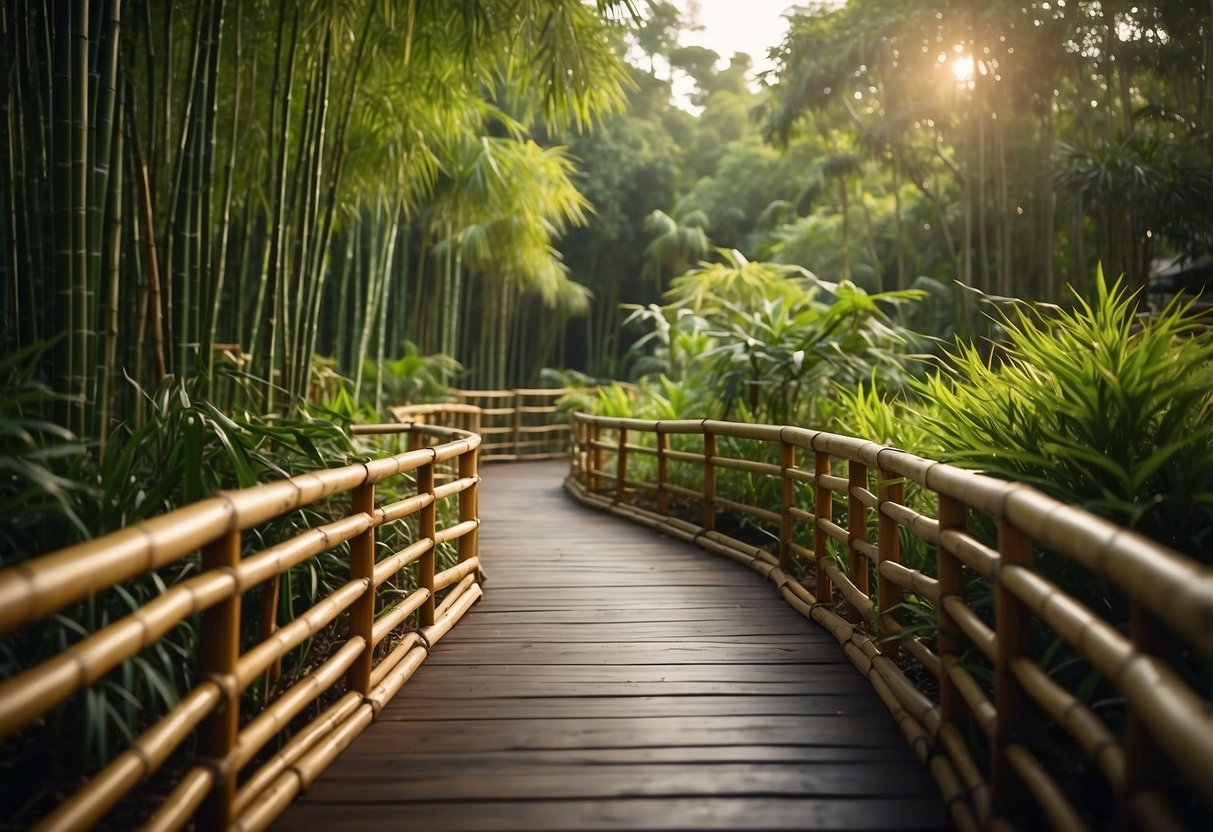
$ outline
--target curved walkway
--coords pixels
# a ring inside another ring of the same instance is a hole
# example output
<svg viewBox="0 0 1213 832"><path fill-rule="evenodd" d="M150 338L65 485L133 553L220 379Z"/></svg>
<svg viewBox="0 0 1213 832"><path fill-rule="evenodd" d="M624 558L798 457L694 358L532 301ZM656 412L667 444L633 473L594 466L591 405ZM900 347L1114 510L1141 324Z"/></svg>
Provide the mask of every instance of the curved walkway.
<svg viewBox="0 0 1213 832"><path fill-rule="evenodd" d="M487 465L481 492L481 549L488 577L485 599L446 637L397 698L276 825L279 829L547 830L552 829L946 829L945 811L933 782L917 763L888 712L829 635L776 599L769 584L742 566L578 505L560 490L567 463Z"/></svg>

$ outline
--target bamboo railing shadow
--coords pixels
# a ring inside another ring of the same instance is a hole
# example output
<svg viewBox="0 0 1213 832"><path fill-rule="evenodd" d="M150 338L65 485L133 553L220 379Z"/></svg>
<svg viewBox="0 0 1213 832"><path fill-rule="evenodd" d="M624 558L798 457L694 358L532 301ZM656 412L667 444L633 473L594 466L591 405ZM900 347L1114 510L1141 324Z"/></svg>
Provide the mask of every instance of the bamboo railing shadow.
<svg viewBox="0 0 1213 832"><path fill-rule="evenodd" d="M1076 805L1065 777L1043 764L1054 744L1084 760L1103 782L1099 792L1111 808L1102 815L1120 828L1175 829L1206 824L1213 799L1213 712L1209 698L1175 665L1185 653L1207 663L1213 650L1213 570L1144 537L1029 488L922 458L865 440L798 428L713 421L653 421L599 417L573 414L574 449L566 487L577 499L746 564L772 581L786 602L833 634L891 711L912 748L936 778L958 829L1013 828L1016 821L1062 829L1087 829L1091 805ZM1123 698L1123 708L1097 708L1048 672L1033 651L1042 637L1063 642ZM1107 582L1127 599L1131 622L1126 633L1037 569L1042 548L1095 581ZM716 529L719 514L726 511L749 518L767 531L775 552ZM725 476L766 483L776 497L772 506L752 505L721 485ZM902 563L902 547L916 540L934 551L935 575ZM923 634L906 629L902 620L914 598L927 600L935 619ZM906 487L921 489L938 507L934 517L909 507ZM992 611L973 607L974 587L993 601ZM996 544L975 532L981 524L996 526ZM721 454L723 442L746 447L749 453Z"/></svg>
<svg viewBox="0 0 1213 832"><path fill-rule="evenodd" d="M199 617L195 682L175 706L37 824L44 829L90 828L176 754L188 761L144 828L177 829L194 819L201 829L263 829L367 726L412 675L434 646L480 597L477 504L479 435L432 425L378 425L353 429L360 434L408 433L415 450L213 496L120 531L0 571L0 634L8 635L44 620L65 608L167 566L198 557L199 573L168 588L154 599L31 668L0 683L0 739L36 725L48 712L173 631ZM344 584L290 621L277 621L279 576L345 543L350 542L349 578ZM254 713L242 713L243 694L283 658L344 614L347 632L320 663ZM333 497L349 501L341 517L246 555L245 535L282 516ZM376 531L414 517L418 534L403 550L376 554ZM261 586L261 623L253 643L242 643L242 596ZM376 505L376 486L409 476L413 496ZM297 728L298 717L344 679L345 693L325 699L319 715ZM436 548L447 541L457 541L457 563L436 572ZM403 597L391 581L414 562L416 588ZM453 498L459 520L439 528L437 506ZM415 612L419 627L401 631Z"/></svg>

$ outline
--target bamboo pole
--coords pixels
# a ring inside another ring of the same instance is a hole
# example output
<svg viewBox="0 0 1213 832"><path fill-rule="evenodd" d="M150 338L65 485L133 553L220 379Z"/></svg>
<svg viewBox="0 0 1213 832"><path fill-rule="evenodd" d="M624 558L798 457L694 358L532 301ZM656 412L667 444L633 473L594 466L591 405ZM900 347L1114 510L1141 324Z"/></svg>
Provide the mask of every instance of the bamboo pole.
<svg viewBox="0 0 1213 832"><path fill-rule="evenodd" d="M795 490L796 482L788 473L796 468L796 447L781 438L780 442L781 494L781 507L779 541L779 567L786 570L791 568L794 526Z"/></svg>
<svg viewBox="0 0 1213 832"><path fill-rule="evenodd" d="M937 550L937 571L940 588L940 602L936 606L938 643L941 662L944 672L940 681L940 701L943 718L947 723L960 724L965 717L964 704L947 669L950 664L959 661L961 645L957 638L958 626L948 611L947 599L953 597L963 602L964 582L961 564L948 545L940 545ZM945 532L964 532L966 528L966 510L964 504L953 498L940 494L938 513L941 539Z"/></svg>
<svg viewBox="0 0 1213 832"><path fill-rule="evenodd" d="M896 522L882 510L886 503L902 503L904 499L904 483L878 467L877 473L880 499L878 507L878 599L879 631L883 639L883 652L896 662L901 648L900 626L896 616L896 610L902 602L903 595L901 587L885 576L885 564L900 566L901 562L900 534Z"/></svg>
<svg viewBox="0 0 1213 832"><path fill-rule="evenodd" d="M458 457L458 472L460 478L472 480L471 485L459 492L458 503L458 515L460 523L475 522L478 518L478 492L479 488L478 463L478 449L470 449ZM458 539L458 561L463 562L479 557L478 528L475 528Z"/></svg>
<svg viewBox="0 0 1213 832"><path fill-rule="evenodd" d="M615 484L615 502L621 504L628 503L626 492L628 452L627 439L628 432L626 428L619 428L618 433L617 460Z"/></svg>
<svg viewBox="0 0 1213 832"><path fill-rule="evenodd" d="M233 596L203 613L199 641L198 676L222 681L220 703L204 721L199 731L198 752L201 757L210 761L218 773L214 787L207 796L199 815L200 827L210 830L226 829L232 818L236 787L235 773L227 770L225 764L235 750L238 735L240 706L239 691L234 683L240 652L241 605L239 596ZM237 531L228 533L203 549L202 571L237 569L241 559L241 534Z"/></svg>
<svg viewBox="0 0 1213 832"><path fill-rule="evenodd" d="M867 507L855 492L867 488L868 469L866 465L855 460L849 460L848 469L847 503L848 511L848 576L850 581L865 598L870 598L868 559L858 544L867 541ZM853 605L850 608L850 616L854 623L861 624L860 610Z"/></svg>
<svg viewBox="0 0 1213 832"><path fill-rule="evenodd" d="M1008 748L1018 742L1020 730L1019 724L1025 697L1011 665L1014 659L1028 652L1031 620L1027 606L999 580L995 584L995 618L994 701L996 712L990 764L994 814L1003 817L1009 817L1022 798L1022 786L1007 752ZM999 523L999 548L1003 570L1012 565L1030 566L1032 559L1032 540L1003 517Z"/></svg>
<svg viewBox="0 0 1213 832"><path fill-rule="evenodd" d="M1128 820L1127 808L1136 797L1165 785L1169 768L1166 756L1150 730L1146 716L1131 696L1126 701L1126 715L1124 741L1125 763L1125 787L1117 793L1119 814L1124 821ZM1130 635L1134 648L1146 654L1163 655L1174 650L1168 635L1157 618L1139 604L1132 604L1130 611Z"/></svg>
<svg viewBox="0 0 1213 832"><path fill-rule="evenodd" d="M669 434L659 431L656 435L657 469L657 509L659 514L665 515L669 513L668 468Z"/></svg>
<svg viewBox="0 0 1213 832"><path fill-rule="evenodd" d="M351 581L366 581L365 591L351 607L348 618L349 638L360 637L367 647L354 661L347 675L347 688L364 695L369 694L373 657L373 637L376 600L374 591L375 561L375 527L373 524L351 541L351 558L350 573ZM372 482L356 487L352 496L351 513L373 517L375 510L375 487Z"/></svg>
<svg viewBox="0 0 1213 832"><path fill-rule="evenodd" d="M601 430L599 422L595 421L590 423L590 450L591 461L588 486L591 492L598 492L600 487L600 473L603 463L601 445Z"/></svg>
<svg viewBox="0 0 1213 832"><path fill-rule="evenodd" d="M703 528L708 531L715 530L716 496L716 474L713 462L716 455L716 434L705 431L703 435L703 466Z"/></svg>
<svg viewBox="0 0 1213 832"><path fill-rule="evenodd" d="M435 618L435 577L437 540L435 506L432 500L421 510L419 533L420 537L433 541L435 545L430 547L420 558L418 585L429 592L429 596L420 609L420 623L422 627L433 626ZM426 494L434 495L434 463L430 462L417 469L417 495Z"/></svg>
<svg viewBox="0 0 1213 832"><path fill-rule="evenodd" d="M814 544L814 557L816 564L816 581L815 594L819 603L831 604L832 595L831 583L822 565L822 561L827 555L827 536L823 520L828 522L832 515L832 496L823 479L829 475L830 467L830 453L819 450L815 452L815 479L814 483L815 503Z"/></svg>

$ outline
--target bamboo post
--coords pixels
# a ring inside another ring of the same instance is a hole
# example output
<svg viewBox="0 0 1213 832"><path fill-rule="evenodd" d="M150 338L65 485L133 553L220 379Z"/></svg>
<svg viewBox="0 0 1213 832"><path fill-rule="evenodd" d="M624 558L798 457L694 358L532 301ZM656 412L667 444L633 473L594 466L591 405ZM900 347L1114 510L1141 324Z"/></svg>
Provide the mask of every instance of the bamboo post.
<svg viewBox="0 0 1213 832"><path fill-rule="evenodd" d="M435 601L436 541L419 560L419 575L418 584L429 591L429 596L420 609L420 626L425 627L434 625L436 605ZM436 503L432 501L419 511L419 535L421 539L428 539L434 543L436 535ZM435 465L432 461L417 468L417 495L428 493L433 497L434 489L434 469Z"/></svg>
<svg viewBox="0 0 1213 832"><path fill-rule="evenodd" d="M713 461L716 454L716 436L709 432L705 432L703 441L704 445L704 472L703 493L704 497L703 514L703 529L710 531L715 529L715 515L716 475Z"/></svg>
<svg viewBox="0 0 1213 832"><path fill-rule="evenodd" d="M241 596L235 594L203 613L199 641L198 675L200 679L213 678L220 681L221 699L202 724L198 732L198 752L201 758L209 760L217 772L216 783L199 812L200 827L209 830L227 829L231 822L236 789L235 772L225 771L225 763L235 748L239 726L239 692L235 685L221 682L234 679L240 652ZM241 532L232 530L202 549L202 571L232 570L239 566L242 546Z"/></svg>
<svg viewBox="0 0 1213 832"><path fill-rule="evenodd" d="M512 452L516 458L520 452L520 444L522 432L523 403L526 399L522 394L515 390L514 393L514 406L512 416Z"/></svg>
<svg viewBox="0 0 1213 832"><path fill-rule="evenodd" d="M1139 708L1135 707L1132 698L1125 703L1126 713L1124 748L1125 752L1125 783L1123 793L1116 796L1120 802L1118 809L1125 821L1124 828L1133 828L1127 806L1137 793L1157 789L1165 780L1168 772L1172 767L1150 731ZM1134 647L1142 653L1165 656L1174 650L1174 644L1170 642L1164 625L1138 603L1132 603L1130 611L1130 635Z"/></svg>
<svg viewBox="0 0 1213 832"><path fill-rule="evenodd" d="M781 491L781 510L779 544L779 562L782 569L786 570L790 568L792 559L791 546L793 540L794 520L791 512L795 505L795 483L789 475L790 471L796 468L796 447L786 441L780 441Z"/></svg>
<svg viewBox="0 0 1213 832"><path fill-rule="evenodd" d="M478 484L474 483L459 493L458 502L459 522L475 521L478 517ZM460 562L467 561L478 554L478 529L473 529L458 539L458 558ZM476 477L478 466L478 449L472 449L459 455L459 477L463 479Z"/></svg>
<svg viewBox="0 0 1213 832"><path fill-rule="evenodd" d="M1029 609L996 578L995 585L996 621L995 638L994 686L996 714L994 742L991 747L991 789L995 816L1005 817L1018 805L1021 791L1018 779L1004 749L1016 739L1024 695L1011 666L1012 659L1028 653L1031 621ZM1032 558L1032 540L1003 516L999 521L998 537L1001 570L1013 565L1030 565Z"/></svg>
<svg viewBox="0 0 1213 832"><path fill-rule="evenodd" d="M258 631L260 640L264 641L270 638L277 629L277 616L280 594L281 575L277 575L267 581L263 586L260 607L260 618ZM281 673L281 659L277 659L270 666L263 677L267 698L269 689L277 680Z"/></svg>
<svg viewBox="0 0 1213 832"><path fill-rule="evenodd" d="M814 483L815 503L814 546L816 586L816 596L818 603L830 604L832 600L832 583L822 567L822 561L827 555L827 535L820 521L832 519L832 499L830 491L822 482L822 477L830 474L830 457L828 452L815 451L815 474Z"/></svg>
<svg viewBox="0 0 1213 832"><path fill-rule="evenodd" d="M895 520L884 514L883 507L886 502L900 504L904 502L904 482L899 478L892 478L878 467L877 474L879 483L878 540L878 563L877 567L879 631L883 639L882 652L896 660L900 651L899 624L895 615L895 610L902 600L902 590L897 584L884 578L880 572L880 565L886 561L901 564L900 531Z"/></svg>
<svg viewBox="0 0 1213 832"><path fill-rule="evenodd" d="M626 446L627 436L627 428L620 428L618 432L618 440L615 503L626 503L625 482L627 475L627 450Z"/></svg>
<svg viewBox="0 0 1213 832"><path fill-rule="evenodd" d="M365 639L365 648L351 666L347 674L347 688L364 695L369 694L373 655L373 631L375 608L374 567L375 553L375 527L371 526L351 540L351 580L363 579L367 581L366 591L350 606L348 630L351 637L360 636ZM375 487L373 483L366 483L354 489L352 496L351 515L364 514L373 518L375 505Z"/></svg>
<svg viewBox="0 0 1213 832"><path fill-rule="evenodd" d="M854 493L856 489L864 489L868 486L867 465L853 460L848 460L848 491L847 496L848 524L848 564L850 581L865 597L870 597L869 565L867 556L855 545L857 541L867 542L867 507ZM849 618L855 624L862 623L861 611L848 604Z"/></svg>
<svg viewBox="0 0 1213 832"><path fill-rule="evenodd" d="M601 484L599 473L602 469L603 462L602 455L602 450L599 444L601 440L601 429L599 423L593 422L590 426L590 441L591 445L590 458L589 488L592 493L598 493Z"/></svg>
<svg viewBox="0 0 1213 832"><path fill-rule="evenodd" d="M669 496L667 488L668 476L668 458L666 454L670 443L669 434L658 432L656 436L657 464L657 510L660 515L669 515Z"/></svg>
<svg viewBox="0 0 1213 832"><path fill-rule="evenodd" d="M961 645L957 637L958 626L946 608L946 600L952 597L964 599L964 582L961 562L942 541L937 548L937 571L940 588L940 601L936 606L938 641L941 666L944 672L940 674L940 703L942 720L946 723L959 724L966 712L964 701L947 670L948 666L959 659ZM967 523L965 503L953 498L939 494L938 520L941 537L947 531L965 531Z"/></svg>

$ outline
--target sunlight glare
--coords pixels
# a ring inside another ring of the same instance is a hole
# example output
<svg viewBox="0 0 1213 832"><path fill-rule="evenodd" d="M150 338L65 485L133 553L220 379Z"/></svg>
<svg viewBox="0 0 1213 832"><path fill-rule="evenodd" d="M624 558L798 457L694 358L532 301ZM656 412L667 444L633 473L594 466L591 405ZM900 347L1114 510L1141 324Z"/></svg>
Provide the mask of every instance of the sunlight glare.
<svg viewBox="0 0 1213 832"><path fill-rule="evenodd" d="M955 80L959 85L966 86L973 82L975 73L975 62L973 57L969 55L960 55L953 60L951 64L951 69Z"/></svg>

